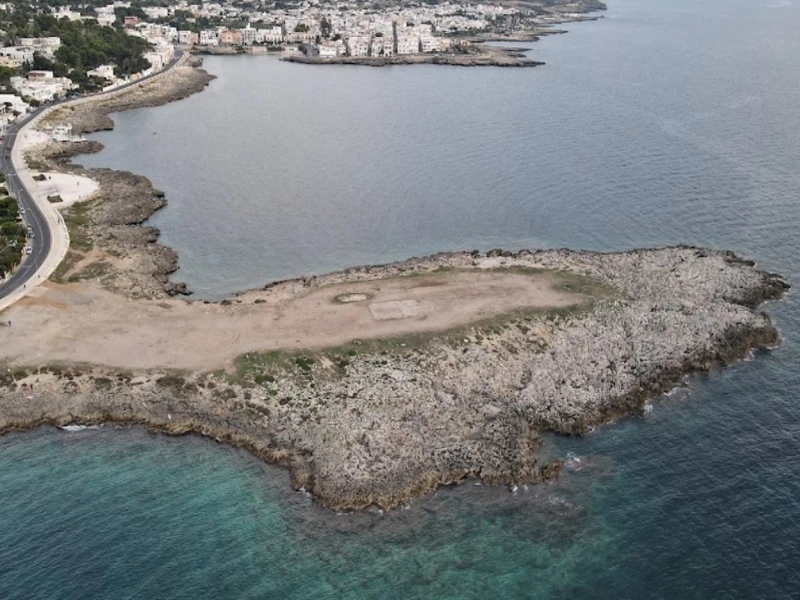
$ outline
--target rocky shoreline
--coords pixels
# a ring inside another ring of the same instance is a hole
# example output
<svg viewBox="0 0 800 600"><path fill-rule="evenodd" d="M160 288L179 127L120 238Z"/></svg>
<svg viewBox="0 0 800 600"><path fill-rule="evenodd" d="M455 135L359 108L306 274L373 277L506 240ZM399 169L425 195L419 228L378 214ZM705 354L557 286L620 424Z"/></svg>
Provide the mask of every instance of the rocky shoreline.
<svg viewBox="0 0 800 600"><path fill-rule="evenodd" d="M470 53L447 53L404 55L397 55L385 57L355 57L349 56L327 57L300 55L292 55L281 57L283 61L305 64L326 65L352 65L376 67L399 65L429 64L468 67L530 67L543 66L544 62L524 58L528 48L502 48L479 45L474 45Z"/></svg>
<svg viewBox="0 0 800 600"><path fill-rule="evenodd" d="M85 176L100 182L100 197L66 210L67 224L80 222L81 232L71 231L71 235L87 241L85 247L73 244L56 280L61 280L83 265L113 265L113 276L104 277L110 288L136 298L143 297L152 298L190 293L185 283L169 281L169 275L178 269L178 254L172 249L158 243L159 229L144 224L155 212L168 204L165 196L145 177L128 172L108 169L85 169L71 161L74 156L102 151L102 143L90 141L77 143L49 143L34 148L26 153L27 162L34 170L66 172ZM201 68L202 58L187 56L182 63L167 73L117 95L102 99L91 99L79 104L55 110L45 120L44 125L68 124L77 135L114 129L110 113L156 106L179 100L203 90L215 78ZM70 215L80 214L80 219L70 219Z"/></svg>
<svg viewBox="0 0 800 600"><path fill-rule="evenodd" d="M131 372L86 365L8 366L0 377L0 431L26 429L44 424L133 423L174 435L197 433L246 448L264 460L289 468L294 488L309 490L320 503L334 510L397 507L437 487L470 478L506 485L545 481L557 475L561 462L540 464L535 455L544 431L579 435L590 426L643 411L645 400L677 386L685 375L743 358L752 348L774 346L780 337L767 315L752 310L765 301L780 298L789 287L779 276L760 271L731 253L697 248L678 247L606 254L560 250L511 253L506 251L449 253L380 266L356 268L318 278L306 278L273 285L267 293L284 294L289 287L320 287L343 281L370 281L425 272L516 269L528 274L567 273L579 278L592 303L577 310L515 312L499 319L425 337L354 341L344 346L297 352L246 353L229 372L195 373L158 370Z"/></svg>

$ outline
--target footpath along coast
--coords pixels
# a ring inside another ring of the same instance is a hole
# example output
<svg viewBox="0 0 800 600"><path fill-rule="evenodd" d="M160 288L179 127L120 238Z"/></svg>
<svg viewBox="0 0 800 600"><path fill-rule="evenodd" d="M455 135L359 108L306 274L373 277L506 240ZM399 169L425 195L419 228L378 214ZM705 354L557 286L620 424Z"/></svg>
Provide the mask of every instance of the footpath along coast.
<svg viewBox="0 0 800 600"><path fill-rule="evenodd" d="M54 103L36 110L24 120L9 127L0 147L0 169L6 176L8 190L17 200L21 208L25 210L25 220L37 236L30 240L31 255L23 255L23 261L11 276L0 284L0 311L4 310L31 292L41 283L50 277L64 258L69 248L69 232L55 205L51 203L33 179L33 174L26 161L25 152L30 146L30 139L36 127L58 109L72 109L88 103L94 103L119 96L147 83L164 77L189 58L178 48L175 58L162 70L104 93Z"/></svg>

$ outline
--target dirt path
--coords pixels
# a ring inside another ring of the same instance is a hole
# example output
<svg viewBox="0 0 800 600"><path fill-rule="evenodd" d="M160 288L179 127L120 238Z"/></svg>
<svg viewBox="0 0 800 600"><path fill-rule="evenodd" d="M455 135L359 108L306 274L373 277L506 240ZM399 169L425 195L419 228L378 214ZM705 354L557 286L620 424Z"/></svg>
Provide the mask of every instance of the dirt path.
<svg viewBox="0 0 800 600"><path fill-rule="evenodd" d="M355 339L374 338L429 331L438 331L526 307L561 307L582 302L583 296L556 290L553 276L546 274L533 276L511 272L456 271L332 285L287 293L286 286L248 294L232 304L208 304L178 300L155 301L131 300L101 289L94 281L63 285L46 283L36 295L18 303L0 317L4 323L10 320L13 325L0 327L0 358L18 364L40 364L50 362L84 362L129 368L160 368L213 369L229 364L237 355L256 350L313 348L339 345Z"/></svg>

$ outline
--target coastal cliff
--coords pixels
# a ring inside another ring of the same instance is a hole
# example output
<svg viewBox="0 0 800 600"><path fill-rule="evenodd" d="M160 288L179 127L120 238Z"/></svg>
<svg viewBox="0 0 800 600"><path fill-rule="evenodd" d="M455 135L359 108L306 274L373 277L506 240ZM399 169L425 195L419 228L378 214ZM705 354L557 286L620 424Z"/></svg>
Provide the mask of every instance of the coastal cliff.
<svg viewBox="0 0 800 600"><path fill-rule="evenodd" d="M324 505L337 510L396 507L439 486L473 476L493 485L544 481L558 474L560 462L539 464L536 453L543 432L577 435L593 425L642 412L646 398L669 391L684 375L743 358L751 348L776 345L780 336L767 315L752 310L762 302L780 297L789 286L778 276L763 272L729 252L683 247L604 254L563 250L445 254L381 266L356 268L326 276L284 282L239 298L254 310L274 298L282 302L343 283L385 282L394 277L434 286L425 277L449 278L463 272L514 273L534 278L548 277L581 300L559 309L518 310L456 328L421 335L353 340L347 344L300 351L247 352L225 372L130 370L71 364L27 366L12 358L1 379L0 430L22 429L44 424L116 422L144 424L155 430L178 435L193 432L247 448L267 461L289 467L294 487L307 489ZM229 302L231 312L244 309Z"/></svg>

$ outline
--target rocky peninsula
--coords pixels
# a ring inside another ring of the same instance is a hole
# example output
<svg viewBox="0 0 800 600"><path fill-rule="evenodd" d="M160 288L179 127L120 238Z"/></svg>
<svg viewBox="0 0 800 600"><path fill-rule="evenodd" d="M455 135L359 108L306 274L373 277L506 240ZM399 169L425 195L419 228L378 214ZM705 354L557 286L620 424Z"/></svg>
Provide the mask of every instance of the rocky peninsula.
<svg viewBox="0 0 800 600"><path fill-rule="evenodd" d="M219 304L138 300L123 304L117 320L105 321L115 308L104 292L87 283L48 286L40 297L26 299L2 315L15 325L0 328L0 342L7 365L0 380L0 430L24 429L44 424L135 423L175 435L194 432L243 447L268 461L289 467L294 487L307 489L324 505L337 510L397 507L437 487L473 477L495 485L544 481L558 474L561 462L540 464L536 453L544 431L578 435L593 425L642 412L647 398L670 390L687 374L744 357L752 348L776 345L780 336L767 315L752 310L764 301L781 297L789 285L728 252L682 247L605 254L562 250L446 254L279 283ZM254 332L243 344L229 343L205 325L222 321L225 329ZM203 368L192 357L201 339L214 348L218 369ZM166 355L179 358L174 369L160 368ZM183 325L158 338L174 317ZM288 338L279 321L289 318ZM126 355L137 368L122 367Z"/></svg>
<svg viewBox="0 0 800 600"><path fill-rule="evenodd" d="M761 303L781 297L789 287L784 280L727 251L680 247L605 253L562 250L455 252L279 282L215 303L173 297L186 289L167 280L177 264L177 254L157 242L159 231L143 223L167 201L144 177L103 169L86 170L68 162L73 155L99 148L90 143L41 145L26 155L32 168L83 174L101 183L97 197L64 209L72 249L53 278L0 316L0 432L44 425L111 423L142 424L155 431L178 435L195 433L246 448L263 459L289 468L294 488L308 490L321 504L336 510L397 507L438 487L470 478L506 485L547 480L559 474L561 461L542 463L536 454L544 432L577 435L593 425L642 412L647 398L669 391L686 375L742 358L753 348L774 346L781 338L767 314L755 310ZM49 121L70 123L77 133L112 127L109 112L170 101L202 89L212 77L189 62L158 81L120 95L55 111Z"/></svg>

